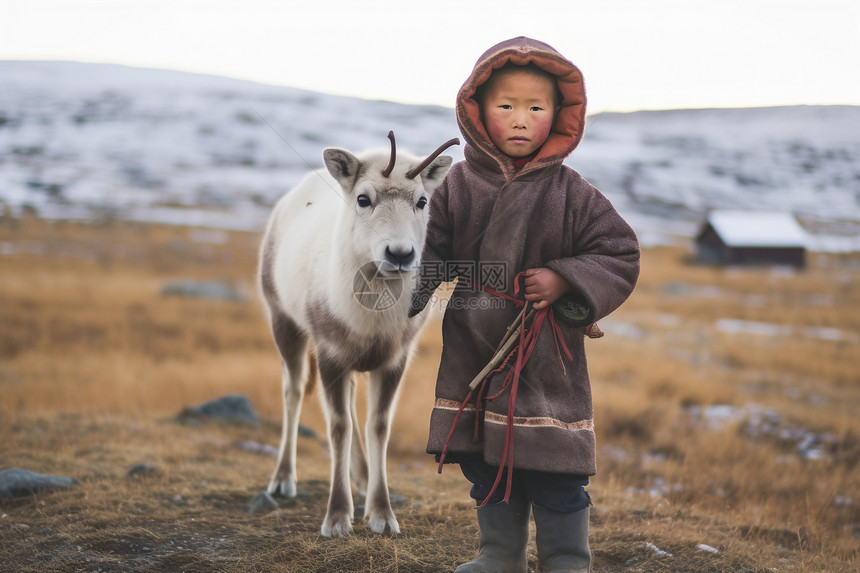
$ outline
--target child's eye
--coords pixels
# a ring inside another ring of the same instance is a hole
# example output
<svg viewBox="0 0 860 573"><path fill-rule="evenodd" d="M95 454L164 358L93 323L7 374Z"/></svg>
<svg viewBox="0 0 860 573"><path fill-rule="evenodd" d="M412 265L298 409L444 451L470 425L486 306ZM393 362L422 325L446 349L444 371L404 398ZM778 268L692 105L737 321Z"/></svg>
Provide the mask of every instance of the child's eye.
<svg viewBox="0 0 860 573"><path fill-rule="evenodd" d="M513 109L512 108L512 106L508 104L503 104L499 106L500 109L509 110Z"/></svg>
<svg viewBox="0 0 860 573"><path fill-rule="evenodd" d="M542 108L538 106L532 106L530 109L530 110L535 112L538 111L543 111L543 108Z"/></svg>

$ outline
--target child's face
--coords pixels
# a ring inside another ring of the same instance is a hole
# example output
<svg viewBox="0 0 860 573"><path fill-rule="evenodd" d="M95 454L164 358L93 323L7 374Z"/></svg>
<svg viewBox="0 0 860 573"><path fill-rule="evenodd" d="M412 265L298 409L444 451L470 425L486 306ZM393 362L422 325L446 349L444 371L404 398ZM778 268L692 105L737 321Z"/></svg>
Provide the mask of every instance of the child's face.
<svg viewBox="0 0 860 573"><path fill-rule="evenodd" d="M488 134L495 145L507 155L518 158L528 156L539 148L547 140L555 117L555 93L556 88L551 79L526 70L514 70L492 76L489 80L482 107L482 118Z"/></svg>

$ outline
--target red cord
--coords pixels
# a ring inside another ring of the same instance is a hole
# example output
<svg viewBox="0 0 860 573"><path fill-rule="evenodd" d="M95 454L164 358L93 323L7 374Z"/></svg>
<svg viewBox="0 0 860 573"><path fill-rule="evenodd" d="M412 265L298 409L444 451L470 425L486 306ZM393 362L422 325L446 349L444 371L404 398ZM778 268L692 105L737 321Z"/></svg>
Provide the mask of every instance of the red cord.
<svg viewBox="0 0 860 573"><path fill-rule="evenodd" d="M508 468L504 501L509 502L512 488L513 470L513 422L520 375L535 347L545 319L549 316L549 321L559 356L563 353L568 360L572 362L572 355L563 338L563 332L555 320L551 304L536 312L530 329L526 330L526 320L527 312L523 312L520 327L519 342L511 351L500 366L489 373L480 384L475 400L476 420L473 440L477 441L478 435L479 414L483 408L482 402L498 398L506 389L510 388L503 455L495 481L489 493L479 507L484 507L498 487L506 467ZM500 391L491 397L482 399L482 395L490 378L507 367L509 361L516 352L516 359L513 369L508 373ZM463 411L472 398L474 391L470 390L458 409L442 450L437 472L441 474L450 441ZM528 303L491 289L471 284L484 292L510 300L522 306ZM520 273L515 278L515 294L518 294Z"/></svg>

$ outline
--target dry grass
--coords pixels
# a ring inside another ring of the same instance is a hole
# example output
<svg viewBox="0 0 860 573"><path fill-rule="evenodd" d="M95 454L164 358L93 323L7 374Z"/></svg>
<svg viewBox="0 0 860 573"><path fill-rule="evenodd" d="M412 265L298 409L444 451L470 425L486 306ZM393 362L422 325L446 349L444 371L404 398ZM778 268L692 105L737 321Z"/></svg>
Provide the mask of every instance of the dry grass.
<svg viewBox="0 0 860 573"><path fill-rule="evenodd" d="M359 520L350 539L322 540L318 533L327 497L328 461L325 444L307 437L300 442L300 496L268 514L249 515L246 504L263 488L274 465L273 458L239 449L241 440L277 446L280 420L279 367L253 283L258 235L247 233L207 233L192 229L129 224L85 225L28 220L0 221L0 466L76 477L82 482L72 490L0 502L0 571L447 571L473 556L477 531L465 481L452 466L439 476L423 450L440 347L437 319L426 328L400 399L389 463L391 490L408 500L397 510L404 534L394 539L371 534ZM684 249L662 248L644 253L642 281L630 301L602 325L608 337L588 343L596 406L600 472L589 489L595 502L591 535L597 571L737 571L846 572L857 570L860 529L860 421L855 413L860 403L860 266L856 257L814 256L804 273L767 269L724 269L689 266ZM182 426L173 420L182 407L233 392L246 393L266 422L259 428L214 425ZM248 303L161 296L164 282L176 279L223 279L248 296ZM712 406L753 414L709 426L703 415ZM303 423L322 433L325 425L313 396L306 403ZM730 331L726 318L766 326L770 334ZM128 469L141 462L158 466L155 475L127 477ZM802 455L803 439L815 441L817 456ZM703 543L718 549L718 554L696 549ZM532 545L529 567L537 567ZM658 554L649 543L672 556Z"/></svg>

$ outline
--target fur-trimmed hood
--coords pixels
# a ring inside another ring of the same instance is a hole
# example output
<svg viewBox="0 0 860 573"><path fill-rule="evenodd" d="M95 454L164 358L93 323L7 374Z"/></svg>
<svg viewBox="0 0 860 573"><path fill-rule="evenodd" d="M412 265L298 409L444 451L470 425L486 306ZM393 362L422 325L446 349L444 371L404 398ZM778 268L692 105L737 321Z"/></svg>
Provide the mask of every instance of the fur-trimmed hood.
<svg viewBox="0 0 860 573"><path fill-rule="evenodd" d="M500 43L486 51L478 60L472 72L458 93L456 103L457 120L468 147L472 146L483 155L491 158L497 163L507 179L524 175L531 171L552 165L560 164L577 146L582 138L585 126L586 96L582 74L578 68L548 44L524 37L518 37ZM481 118L479 104L475 97L478 88L488 80L493 72L509 63L520 65L534 64L555 77L562 102L549 137L533 160L519 172L514 169L513 160L498 149L490 139ZM466 157L480 161L476 154L467 152Z"/></svg>

